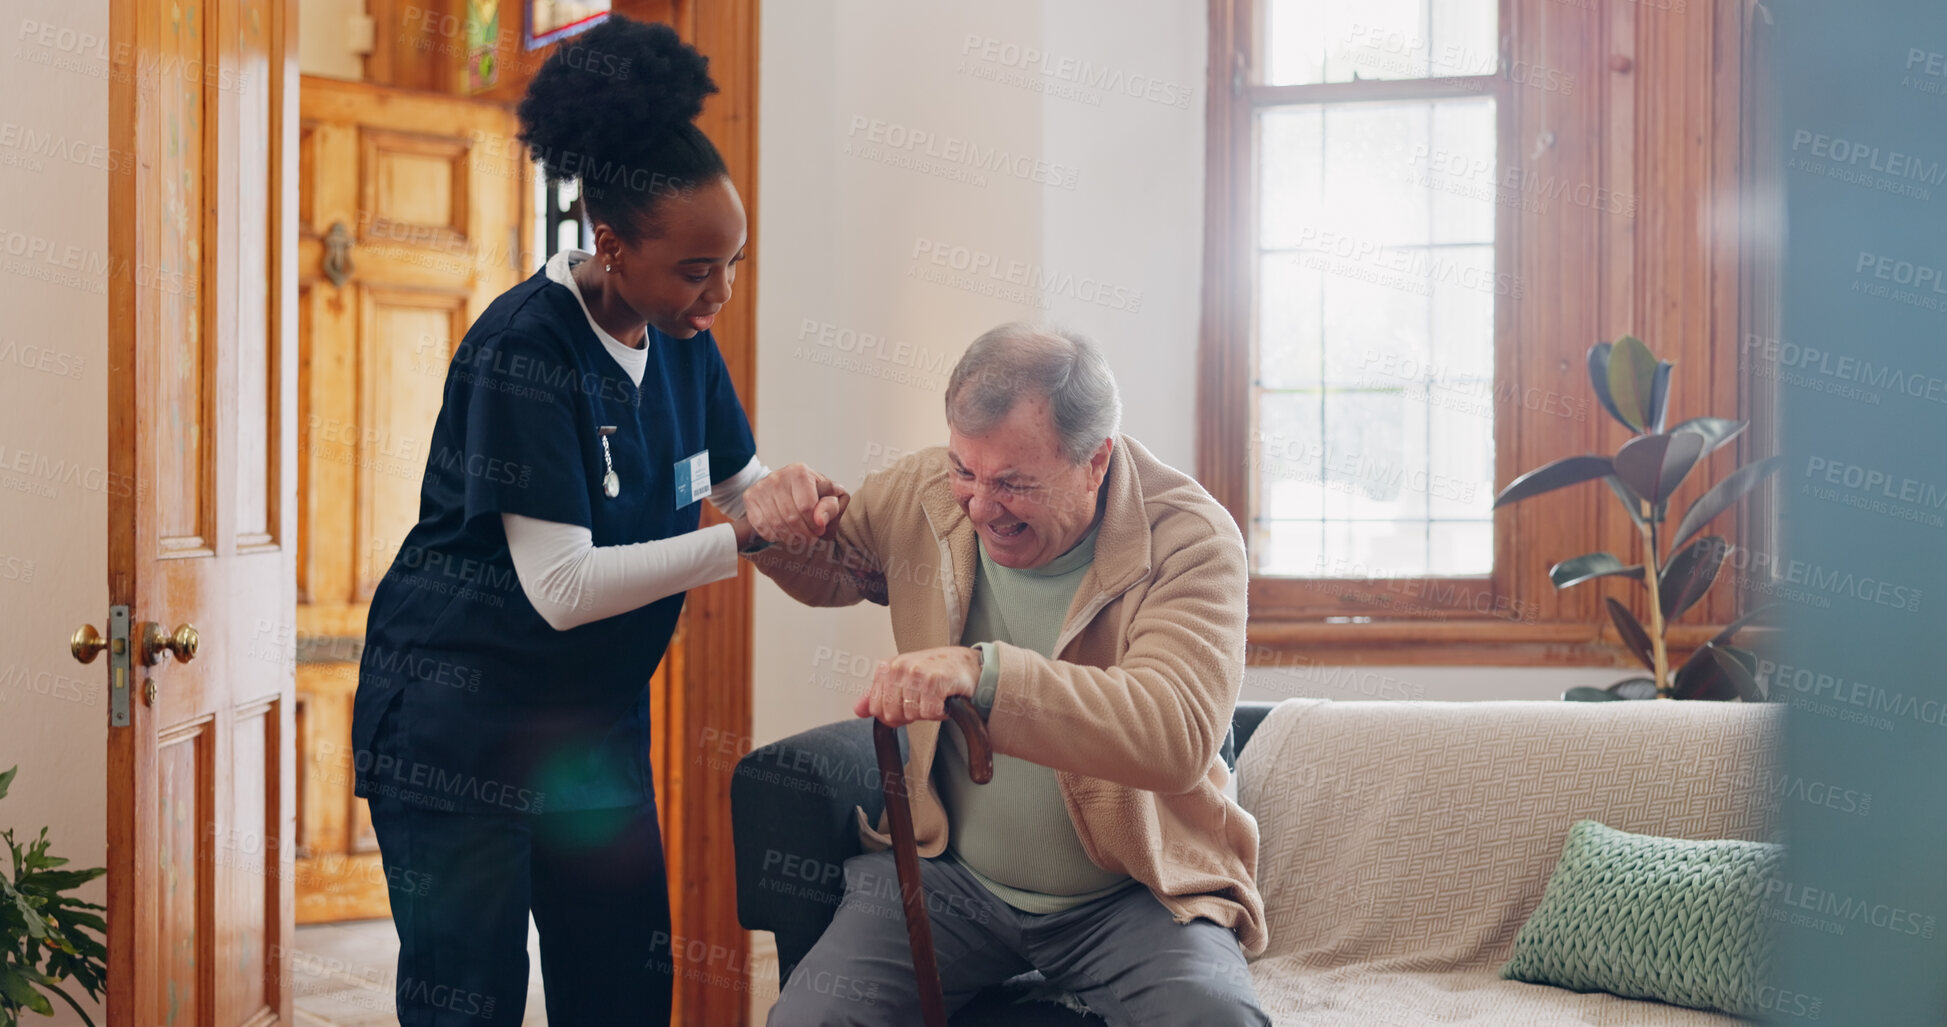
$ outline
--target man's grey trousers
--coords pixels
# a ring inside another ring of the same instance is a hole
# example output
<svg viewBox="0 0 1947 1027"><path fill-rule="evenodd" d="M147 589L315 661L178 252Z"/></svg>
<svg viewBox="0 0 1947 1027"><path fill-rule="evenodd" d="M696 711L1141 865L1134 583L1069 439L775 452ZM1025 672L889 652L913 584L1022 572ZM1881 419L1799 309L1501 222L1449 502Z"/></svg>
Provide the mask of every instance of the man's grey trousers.
<svg viewBox="0 0 1947 1027"><path fill-rule="evenodd" d="M1242 951L1231 931L1203 919L1180 925L1146 888L1136 885L1074 909L1045 915L1026 914L997 899L952 858L919 860L949 1016L986 987L1035 969L1057 987L1074 993L1110 1025L1269 1025L1255 997ZM845 863L846 894L829 928L790 976L768 1021L770 1027L816 1027L918 1024L920 1017L911 955L892 853L882 852L856 856Z"/></svg>

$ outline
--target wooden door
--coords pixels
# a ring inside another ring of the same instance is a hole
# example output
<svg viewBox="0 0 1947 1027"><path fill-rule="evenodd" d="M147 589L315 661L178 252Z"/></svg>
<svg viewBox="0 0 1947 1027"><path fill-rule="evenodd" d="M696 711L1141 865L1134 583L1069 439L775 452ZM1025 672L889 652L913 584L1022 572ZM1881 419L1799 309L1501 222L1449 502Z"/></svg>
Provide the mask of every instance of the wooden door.
<svg viewBox="0 0 1947 1027"><path fill-rule="evenodd" d="M259 633L292 611L295 336L288 303L294 253L296 0L218 0L178 5L110 0L109 147L130 156L130 174L109 176L109 585L112 638L127 624L134 646L110 646L111 727L108 748L108 1019L126 1027L290 1023L293 1003L287 974L293 891L283 868L292 824L292 672L284 653L260 648Z"/></svg>
<svg viewBox="0 0 1947 1027"><path fill-rule="evenodd" d="M533 272L540 262L531 251L532 178L512 111L498 104L307 76L300 88L298 255L295 299L299 360L297 496L296 733L297 768L296 919L300 923L389 916L388 891L366 802L352 795L350 716L369 599L417 515L421 481L451 353L473 321L497 296Z"/></svg>

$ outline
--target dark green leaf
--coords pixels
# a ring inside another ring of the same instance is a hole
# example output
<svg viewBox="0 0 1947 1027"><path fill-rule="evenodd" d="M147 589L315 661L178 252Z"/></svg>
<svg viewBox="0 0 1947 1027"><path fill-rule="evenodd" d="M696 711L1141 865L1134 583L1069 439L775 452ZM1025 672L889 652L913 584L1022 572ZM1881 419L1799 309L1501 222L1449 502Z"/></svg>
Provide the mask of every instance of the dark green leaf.
<svg viewBox="0 0 1947 1027"><path fill-rule="evenodd" d="M1748 423L1721 418L1707 417L1700 417L1687 420L1674 427L1671 432L1695 432L1706 437L1705 455L1713 452L1742 432Z"/></svg>
<svg viewBox="0 0 1947 1027"><path fill-rule="evenodd" d="M1724 537L1714 535L1703 537L1675 554L1664 569L1658 583L1659 599L1665 621L1673 621L1700 600L1714 582L1718 570L1731 548Z"/></svg>
<svg viewBox="0 0 1947 1027"><path fill-rule="evenodd" d="M20 917L29 936L37 941L45 936L46 930L45 920L39 910L39 901L26 894L16 893L14 897L14 906Z"/></svg>
<svg viewBox="0 0 1947 1027"><path fill-rule="evenodd" d="M1563 589L1595 578L1620 575L1641 580L1644 568L1640 565L1625 565L1612 554L1603 552L1582 555L1556 564L1549 571L1550 578L1557 589Z"/></svg>
<svg viewBox="0 0 1947 1027"><path fill-rule="evenodd" d="M1740 629L1768 616L1780 608L1777 603L1765 603L1751 610L1739 617L1713 637L1710 644L1722 646L1729 642Z"/></svg>
<svg viewBox="0 0 1947 1027"><path fill-rule="evenodd" d="M1735 470L1691 504L1680 524L1672 546L1681 546L1717 516L1728 509L1762 482L1765 477L1782 467L1784 456L1778 455L1761 460Z"/></svg>
<svg viewBox="0 0 1947 1027"><path fill-rule="evenodd" d="M1653 678L1645 677L1633 677L1616 682L1609 686L1606 690L1622 699L1635 700L1653 699L1657 697L1655 682Z"/></svg>
<svg viewBox="0 0 1947 1027"><path fill-rule="evenodd" d="M1660 433L1664 431L1670 378L1673 365L1669 362L1659 361L1656 367L1650 395L1648 425L1650 431Z"/></svg>
<svg viewBox="0 0 1947 1027"><path fill-rule="evenodd" d="M1613 464L1608 458L1585 455L1565 458L1552 462L1518 477L1499 494L1493 504L1495 508L1568 486L1609 475L1613 470Z"/></svg>
<svg viewBox="0 0 1947 1027"><path fill-rule="evenodd" d="M1594 344L1587 353L1588 369L1592 388L1601 406L1624 427L1631 427L1618 408L1610 394L1608 380L1610 358L1613 346L1607 341Z"/></svg>
<svg viewBox="0 0 1947 1027"><path fill-rule="evenodd" d="M1706 645L1697 649L1674 675L1673 696L1678 699L1689 700L1728 701L1739 697L1739 685L1718 655L1717 646ZM1731 664L1735 667L1736 661L1731 659Z"/></svg>
<svg viewBox="0 0 1947 1027"><path fill-rule="evenodd" d="M0 799L4 799L18 770L18 764L4 772L0 772Z"/></svg>
<svg viewBox="0 0 1947 1027"><path fill-rule="evenodd" d="M1658 504L1666 502L1701 458L1705 439L1696 432L1644 435L1625 443L1616 454L1614 465L1617 476L1643 499Z"/></svg>
<svg viewBox="0 0 1947 1027"><path fill-rule="evenodd" d="M1719 665L1719 669L1731 682L1734 690L1740 699L1751 702L1762 701L1765 697L1756 679L1757 665L1756 655L1748 650L1726 646L1710 645L1705 647Z"/></svg>
<svg viewBox="0 0 1947 1027"><path fill-rule="evenodd" d="M1578 686L1566 690L1561 698L1566 701L1601 702L1616 701L1622 698L1605 690L1588 686Z"/></svg>
<svg viewBox="0 0 1947 1027"><path fill-rule="evenodd" d="M39 870L21 878L20 886L37 894L49 895L70 890L101 876L106 872L104 867L86 870Z"/></svg>
<svg viewBox="0 0 1947 1027"><path fill-rule="evenodd" d="M52 1006L47 997L36 990L27 975L12 969L0 968L0 993L16 1005L50 1017L53 1011Z"/></svg>
<svg viewBox="0 0 1947 1027"><path fill-rule="evenodd" d="M1626 425L1639 433L1645 432L1650 422L1650 403L1658 361L1644 344L1633 336L1625 335L1615 343L1609 357L1607 372L1609 394Z"/></svg>
<svg viewBox="0 0 1947 1027"><path fill-rule="evenodd" d="M1626 606L1613 597L1605 597L1605 603L1612 621L1615 625L1625 645L1647 669L1655 670L1652 640L1646 630Z"/></svg>

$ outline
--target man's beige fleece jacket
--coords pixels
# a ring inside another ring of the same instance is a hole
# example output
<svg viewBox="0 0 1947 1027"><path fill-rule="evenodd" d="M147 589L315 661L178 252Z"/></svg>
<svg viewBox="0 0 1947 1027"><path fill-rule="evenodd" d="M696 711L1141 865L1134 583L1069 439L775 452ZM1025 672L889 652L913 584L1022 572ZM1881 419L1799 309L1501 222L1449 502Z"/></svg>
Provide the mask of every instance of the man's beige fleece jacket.
<svg viewBox="0 0 1947 1027"><path fill-rule="evenodd" d="M1229 776L1220 754L1241 682L1245 645L1247 570L1243 541L1230 516L1194 479L1160 462L1131 437L1118 435L1112 452L1094 558L1065 617L1052 661L1016 645L998 644L1001 673L988 725L994 751L1055 768L1069 812L1088 857L1105 870L1126 873L1148 886L1180 923L1202 916L1235 932L1246 955L1258 955L1267 943L1262 900L1254 883L1259 835L1254 819L1223 794ZM793 552L776 545L752 561L794 598L813 606L843 606L866 600L888 606L899 652L960 644L979 559L975 527L954 499L944 447L911 454L889 469L869 476L852 497L832 542ZM941 725L924 721L908 727L914 828L922 856L939 856L947 843L948 821L929 780ZM859 818L870 848L885 849L890 840Z"/></svg>

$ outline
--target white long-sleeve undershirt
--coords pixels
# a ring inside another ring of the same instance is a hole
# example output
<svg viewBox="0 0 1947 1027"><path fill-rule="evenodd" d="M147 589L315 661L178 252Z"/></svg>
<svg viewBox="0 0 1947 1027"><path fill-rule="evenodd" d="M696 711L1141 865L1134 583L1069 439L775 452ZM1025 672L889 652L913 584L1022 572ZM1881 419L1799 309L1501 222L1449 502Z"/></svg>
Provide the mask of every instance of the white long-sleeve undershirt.
<svg viewBox="0 0 1947 1027"><path fill-rule="evenodd" d="M701 585L734 576L738 571L735 532L729 524L721 524L665 539L615 546L595 546L588 527L503 513L502 520L516 574L529 601L552 628L561 631L614 616ZM755 456L737 475L713 486L709 498L714 506L733 519L743 514L742 493L769 471Z"/></svg>

